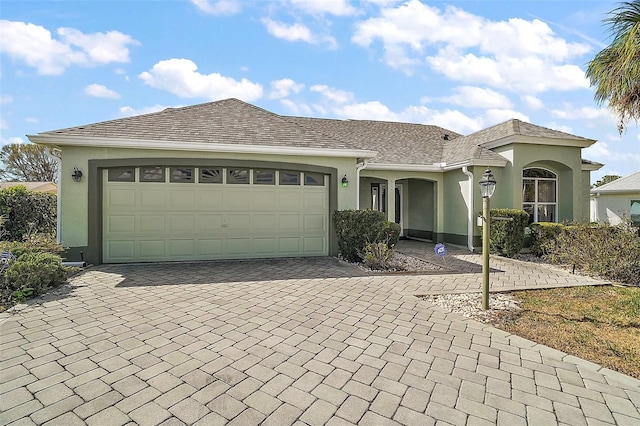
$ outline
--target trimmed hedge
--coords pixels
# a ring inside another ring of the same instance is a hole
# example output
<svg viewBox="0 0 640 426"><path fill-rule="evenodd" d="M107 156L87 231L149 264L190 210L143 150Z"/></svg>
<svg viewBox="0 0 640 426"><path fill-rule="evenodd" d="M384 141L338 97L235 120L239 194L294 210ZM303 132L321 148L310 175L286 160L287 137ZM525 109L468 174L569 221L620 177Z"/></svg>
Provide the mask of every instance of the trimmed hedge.
<svg viewBox="0 0 640 426"><path fill-rule="evenodd" d="M555 241L558 235L566 229L564 224L552 222L537 222L530 225L529 224L531 240L531 252L539 257L549 254L555 247Z"/></svg>
<svg viewBox="0 0 640 426"><path fill-rule="evenodd" d="M572 265L577 269L591 275L614 281L632 285L640 286L640 238L637 228L624 224L613 226L609 225L577 224L566 226L556 235L554 244L548 246L549 253L544 256L554 264Z"/></svg>
<svg viewBox="0 0 640 426"><path fill-rule="evenodd" d="M508 218L513 220L491 220L490 233L490 250L506 257L513 257L519 254L524 246L525 231L529 218L529 214L523 210L517 209L491 209L490 214L491 218Z"/></svg>
<svg viewBox="0 0 640 426"><path fill-rule="evenodd" d="M389 248L393 248L397 244L401 229L399 225L393 222L387 221L386 217L384 213L376 210L367 209L365 210L347 210L335 211L333 215L333 220L337 234L339 251L342 257L348 261L353 262L359 262L363 260L366 247L369 244L386 243Z"/></svg>
<svg viewBox="0 0 640 426"><path fill-rule="evenodd" d="M35 232L42 233L48 235L55 235L57 216L56 217L57 206L56 195L48 193L35 192L27 190L25 186L20 185L0 190L0 214L3 218L2 223L2 232L0 232L0 240L15 241L22 241L25 235Z"/></svg>

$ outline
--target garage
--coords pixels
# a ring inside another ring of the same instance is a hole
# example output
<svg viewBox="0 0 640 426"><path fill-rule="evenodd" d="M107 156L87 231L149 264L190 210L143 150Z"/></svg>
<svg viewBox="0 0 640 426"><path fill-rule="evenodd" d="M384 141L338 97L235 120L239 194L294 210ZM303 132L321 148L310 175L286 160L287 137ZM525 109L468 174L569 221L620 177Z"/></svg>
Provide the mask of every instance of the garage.
<svg viewBox="0 0 640 426"><path fill-rule="evenodd" d="M159 166L116 167L99 170L102 175L102 262L108 263L144 262L311 256L327 256L329 251L329 176L321 173L297 170L216 166Z"/></svg>

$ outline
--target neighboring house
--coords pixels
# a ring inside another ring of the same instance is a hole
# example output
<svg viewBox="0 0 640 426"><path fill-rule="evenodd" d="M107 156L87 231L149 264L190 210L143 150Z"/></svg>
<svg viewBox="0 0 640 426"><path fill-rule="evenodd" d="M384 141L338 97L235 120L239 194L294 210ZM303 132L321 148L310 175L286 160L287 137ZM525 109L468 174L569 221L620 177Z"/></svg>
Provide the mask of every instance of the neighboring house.
<svg viewBox="0 0 640 426"><path fill-rule="evenodd" d="M622 222L626 218L630 219L636 226L640 226L640 170L630 175L615 180L599 187L591 189L591 196L590 213L591 221L598 222L607 222L612 225L616 225Z"/></svg>
<svg viewBox="0 0 640 426"><path fill-rule="evenodd" d="M62 243L69 248L68 259L79 260L81 251L88 263L337 255L337 244L331 216L336 209L372 208L386 212L389 219L401 224L403 236L469 246L472 251L482 232L475 224L482 203L477 184L488 166L498 181L491 207L526 209L535 221L589 221L589 174L603 165L583 160L580 150L593 144L593 140L514 120L465 136L436 126L390 122L304 118L278 115L236 99L219 101L54 131L28 136L32 142L49 146L61 159L60 174L61 214L59 234ZM71 179L75 169L83 173L82 178Z"/></svg>
<svg viewBox="0 0 640 426"><path fill-rule="evenodd" d="M57 185L53 182L0 182L0 189L4 189L9 188L15 186L25 186L27 190L36 192L57 193Z"/></svg>

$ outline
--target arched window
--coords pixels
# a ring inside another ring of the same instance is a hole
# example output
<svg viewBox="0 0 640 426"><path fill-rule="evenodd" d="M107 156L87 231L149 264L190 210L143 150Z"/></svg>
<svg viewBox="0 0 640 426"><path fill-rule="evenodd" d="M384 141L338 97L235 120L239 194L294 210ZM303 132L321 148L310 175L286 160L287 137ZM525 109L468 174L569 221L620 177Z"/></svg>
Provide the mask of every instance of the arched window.
<svg viewBox="0 0 640 426"><path fill-rule="evenodd" d="M523 187L522 191L523 209L530 214L529 223L536 222L557 222L557 175L549 170L538 168L529 168L523 170Z"/></svg>

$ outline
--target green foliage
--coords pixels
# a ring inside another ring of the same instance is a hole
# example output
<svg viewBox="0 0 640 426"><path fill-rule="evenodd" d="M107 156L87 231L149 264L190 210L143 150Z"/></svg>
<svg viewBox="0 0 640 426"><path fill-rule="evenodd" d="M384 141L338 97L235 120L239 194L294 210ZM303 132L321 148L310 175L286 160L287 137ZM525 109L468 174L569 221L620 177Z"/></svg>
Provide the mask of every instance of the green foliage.
<svg viewBox="0 0 640 426"><path fill-rule="evenodd" d="M51 235L55 235L57 217L56 216L57 206L56 195L52 194L29 191L23 186L16 186L0 190L0 216L3 216L1 239L11 241L22 241L25 236L37 232Z"/></svg>
<svg viewBox="0 0 640 426"><path fill-rule="evenodd" d="M60 256L48 253L25 253L9 266L4 275L4 285L9 291L18 292L18 296L25 295L38 295L43 293L48 289L52 287L56 287L66 282L69 273L69 269L63 266Z"/></svg>
<svg viewBox="0 0 640 426"><path fill-rule="evenodd" d="M558 234L555 241L555 246L546 256L552 263L569 265L573 265L579 270L590 275L600 277L614 281L632 285L640 285L640 239L637 228L631 227L627 222L619 225L613 226L607 224L601 225L581 224L564 227L563 231Z"/></svg>
<svg viewBox="0 0 640 426"><path fill-rule="evenodd" d="M614 181L620 178L622 176L616 175L605 175L590 187L592 188L596 188Z"/></svg>
<svg viewBox="0 0 640 426"><path fill-rule="evenodd" d="M525 229L528 223L529 214L522 210L516 209L491 209L490 214L491 218L490 231L490 248L492 252L496 252L507 257L514 257L521 251L524 245ZM496 217L503 218L508 218L513 220L495 220Z"/></svg>
<svg viewBox="0 0 640 426"><path fill-rule="evenodd" d="M367 209L368 210L349 210L335 211L333 215L333 220L335 225L338 241L339 251L343 258L351 262L358 262L362 260L364 256L365 249L368 244L384 243L390 248L394 247L398 241L400 233L400 226L395 223L387 221L384 213L379 211Z"/></svg>
<svg viewBox="0 0 640 426"><path fill-rule="evenodd" d="M14 256L19 257L24 254L29 253L48 253L60 255L65 251L64 249L52 236L38 233L28 233L25 237L23 241L0 241L0 251L12 253Z"/></svg>
<svg viewBox="0 0 640 426"><path fill-rule="evenodd" d="M555 247L556 243L556 237L564 230L565 225L559 223L549 222L541 222L539 223L532 223L529 227L531 231L531 249L532 253L539 257L551 253Z"/></svg>
<svg viewBox="0 0 640 426"><path fill-rule="evenodd" d="M594 99L599 106L608 103L609 108L619 117L618 128L621 135L630 119L640 120L640 54L640 1L635 0L628 2L622 2L619 7L610 12L609 17L604 20L613 36L611 44L600 51L588 64L586 74L590 81L590 85L595 87Z"/></svg>
<svg viewBox="0 0 640 426"><path fill-rule="evenodd" d="M390 263L394 256L394 249L385 242L379 242L375 243L371 243L367 244L364 250L364 255L363 262L364 266L373 270L387 270L391 267Z"/></svg>

